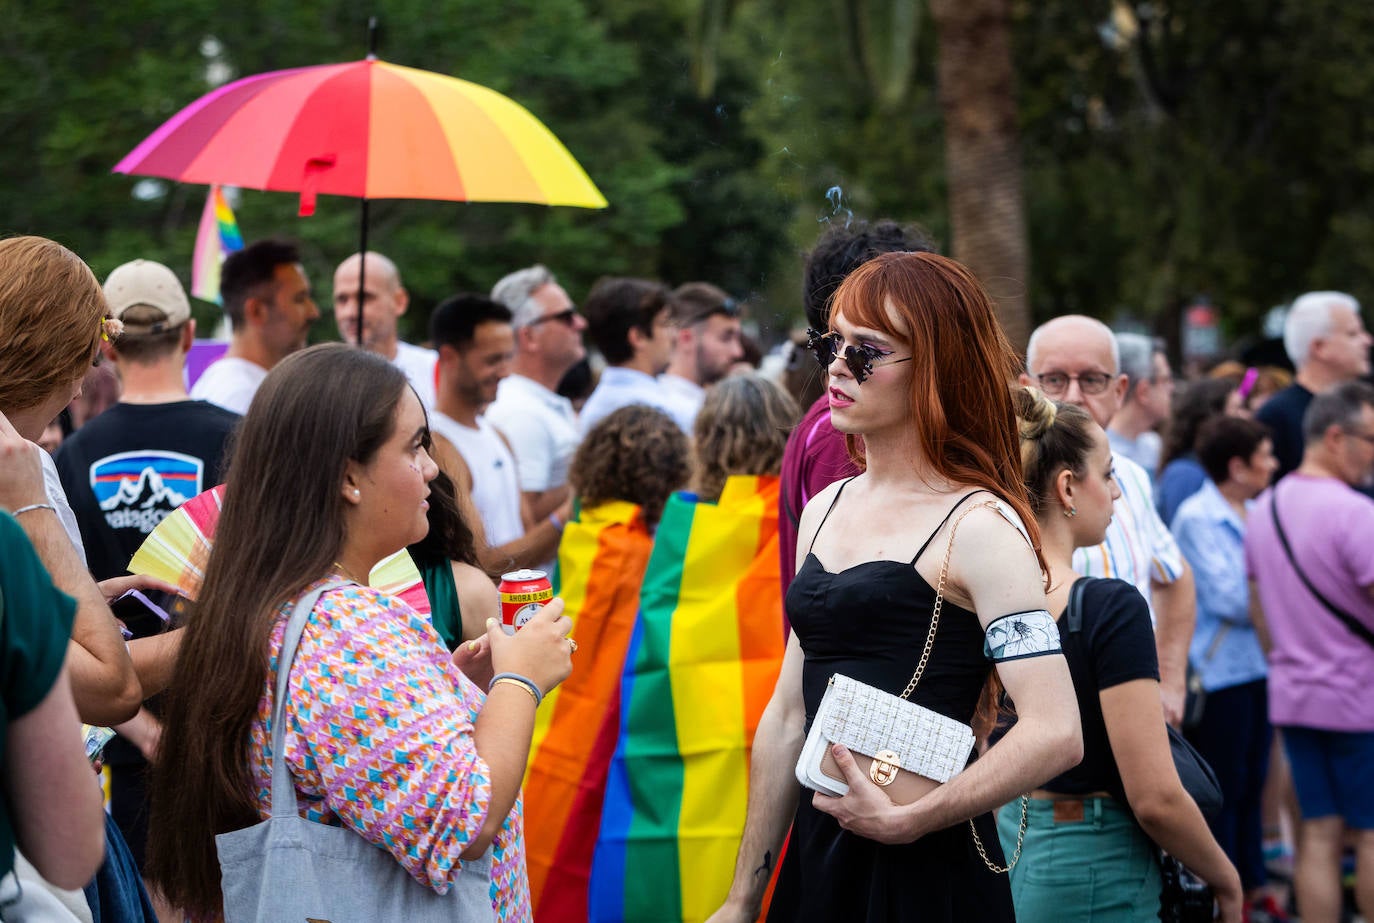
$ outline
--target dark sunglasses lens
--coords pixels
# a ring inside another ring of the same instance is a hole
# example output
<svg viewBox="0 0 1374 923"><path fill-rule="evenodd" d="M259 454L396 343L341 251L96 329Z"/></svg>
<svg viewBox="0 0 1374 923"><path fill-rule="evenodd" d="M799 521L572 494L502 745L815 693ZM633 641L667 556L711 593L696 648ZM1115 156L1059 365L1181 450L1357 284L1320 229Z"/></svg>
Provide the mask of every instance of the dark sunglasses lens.
<svg viewBox="0 0 1374 923"><path fill-rule="evenodd" d="M848 346L845 351L845 361L847 366L858 384L862 384L871 375L872 369L871 360L864 350L856 346Z"/></svg>
<svg viewBox="0 0 1374 923"><path fill-rule="evenodd" d="M823 367L829 366L835 358L835 340L833 335L823 334L813 330L808 330L808 336L807 349L811 351L815 357L818 364Z"/></svg>

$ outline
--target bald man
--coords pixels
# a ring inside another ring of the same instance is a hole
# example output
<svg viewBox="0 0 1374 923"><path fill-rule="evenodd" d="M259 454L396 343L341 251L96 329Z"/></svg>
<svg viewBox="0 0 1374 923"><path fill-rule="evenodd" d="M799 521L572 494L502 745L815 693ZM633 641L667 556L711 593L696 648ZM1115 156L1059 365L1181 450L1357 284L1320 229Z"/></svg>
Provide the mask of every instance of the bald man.
<svg viewBox="0 0 1374 923"><path fill-rule="evenodd" d="M1186 690L1187 657L1195 619L1196 604L1192 574L1173 537L1155 512L1150 475L1135 462L1113 451L1114 474L1122 495L1116 502L1104 544L1075 551L1074 570L1087 576L1120 578L1134 585L1150 604L1156 631L1161 693L1166 719L1175 725L1181 720ZM1117 341L1111 329L1100 321L1079 314L1055 318L1033 331L1028 345L1026 371L1020 377L1021 384L1038 387L1054 400L1083 407L1104 430L1122 406L1130 382L1121 372Z"/></svg>
<svg viewBox="0 0 1374 923"><path fill-rule="evenodd" d="M398 339L397 323L408 307L409 299L394 263L382 254L370 251L366 254L365 277L363 347L387 359L404 371L426 409L433 410L435 398L435 372L437 352L415 346ZM342 340L358 346L357 326L360 254L355 253L344 260L334 272L333 293L335 318Z"/></svg>

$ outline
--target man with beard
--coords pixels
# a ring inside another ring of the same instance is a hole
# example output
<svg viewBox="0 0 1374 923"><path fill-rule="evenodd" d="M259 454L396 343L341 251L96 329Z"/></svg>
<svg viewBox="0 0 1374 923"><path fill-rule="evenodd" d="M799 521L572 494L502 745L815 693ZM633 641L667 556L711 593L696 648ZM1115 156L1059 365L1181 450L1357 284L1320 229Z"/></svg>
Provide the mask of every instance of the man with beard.
<svg viewBox="0 0 1374 923"><path fill-rule="evenodd" d="M706 282L690 282L678 287L672 294L678 307L678 327L671 361L667 371L657 379L673 409L673 418L689 435L692 431L695 418L705 398L705 389L726 376L743 354L740 308L737 302L721 289Z"/></svg>
<svg viewBox="0 0 1374 923"><path fill-rule="evenodd" d="M551 272L541 264L514 271L495 284L491 298L511 310L515 341L513 372L500 383L497 398L487 415L513 447L519 471L520 486L535 521L547 518L572 495L567 472L580 441L576 413L571 402L556 391L564 375L587 355L582 336L588 324Z"/></svg>
<svg viewBox="0 0 1374 923"><path fill-rule="evenodd" d="M221 271L221 300L231 326L231 342L224 356L212 363L195 383L190 396L197 400L206 400L240 415L246 412L253 396L271 368L291 353L306 347L309 327L320 316L296 245L270 239L256 242L226 258Z"/></svg>
<svg viewBox="0 0 1374 923"><path fill-rule="evenodd" d="M394 263L382 254L368 251L365 263L360 254L352 254L338 266L333 277L333 296L335 320L342 340L358 346L358 310L359 270L364 269L363 319L362 346L367 350L382 356L404 372L427 411L433 409L435 394L435 370L437 355L434 351L405 342L398 337L398 320L408 309L409 297Z"/></svg>
<svg viewBox="0 0 1374 923"><path fill-rule="evenodd" d="M516 347L510 309L478 294L460 294L442 301L430 318L430 337L438 351L437 382L434 412L430 414L430 426L435 438L434 458L456 483L460 497L469 499L475 516L468 519L478 538L479 557L488 573L535 565L554 557L563 524L571 514L570 499L542 520L532 520L521 492L517 463L508 443L482 413L495 400L500 382L510 374Z"/></svg>

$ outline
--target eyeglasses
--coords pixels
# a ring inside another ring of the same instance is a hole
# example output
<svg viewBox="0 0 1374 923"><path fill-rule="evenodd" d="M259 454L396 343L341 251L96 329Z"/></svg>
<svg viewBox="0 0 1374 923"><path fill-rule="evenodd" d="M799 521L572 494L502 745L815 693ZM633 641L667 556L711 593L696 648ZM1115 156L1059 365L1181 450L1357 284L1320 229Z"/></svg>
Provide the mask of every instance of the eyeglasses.
<svg viewBox="0 0 1374 923"><path fill-rule="evenodd" d="M1045 373L1047 374L1033 376L1038 382L1043 392L1052 397L1066 393L1071 382L1077 381L1083 395L1096 395L1105 392L1116 376L1101 372L1090 372L1074 375L1058 372Z"/></svg>
<svg viewBox="0 0 1374 923"><path fill-rule="evenodd" d="M552 321L556 321L564 324L570 327L574 326L576 319L579 315L576 307L570 307L561 311L551 314L543 316L531 322L527 326L531 327L543 324Z"/></svg>
<svg viewBox="0 0 1374 923"><path fill-rule="evenodd" d="M1357 432L1349 430L1341 430L1347 435L1364 441L1369 445L1374 446L1374 434L1369 434Z"/></svg>
<svg viewBox="0 0 1374 923"><path fill-rule="evenodd" d="M837 332L822 333L809 328L806 348L813 352L820 367L828 367L838 355L842 357L857 383L861 384L872 375L875 365L894 364L912 360L912 356L896 359L887 358L891 355L869 345L844 345L844 338Z"/></svg>

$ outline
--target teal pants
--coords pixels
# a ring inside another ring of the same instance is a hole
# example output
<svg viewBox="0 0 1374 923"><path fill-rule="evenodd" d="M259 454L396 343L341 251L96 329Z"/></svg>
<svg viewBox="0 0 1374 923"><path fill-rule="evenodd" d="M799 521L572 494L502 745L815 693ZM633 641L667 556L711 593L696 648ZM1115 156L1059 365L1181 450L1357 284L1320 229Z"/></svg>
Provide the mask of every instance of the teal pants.
<svg viewBox="0 0 1374 923"><path fill-rule="evenodd" d="M1018 923L1159 923L1160 872L1153 845L1129 813L1110 798L1094 798L1083 801L1082 819L1055 819L1053 801L1030 799L1021 858L1009 876ZM998 811L999 833L1005 854L1010 858L1015 848L1021 811L1019 799Z"/></svg>

